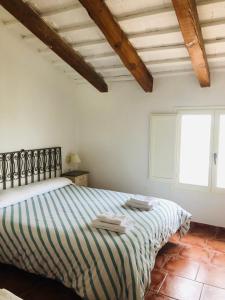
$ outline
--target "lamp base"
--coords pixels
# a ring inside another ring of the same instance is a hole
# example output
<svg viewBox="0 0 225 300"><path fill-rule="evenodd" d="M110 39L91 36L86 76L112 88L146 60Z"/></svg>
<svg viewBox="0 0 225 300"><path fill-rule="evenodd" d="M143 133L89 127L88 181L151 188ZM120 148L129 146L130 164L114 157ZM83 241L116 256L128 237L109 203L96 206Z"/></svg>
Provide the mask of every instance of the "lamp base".
<svg viewBox="0 0 225 300"><path fill-rule="evenodd" d="M78 171L79 171L79 164L77 163L75 164L73 164L73 170Z"/></svg>

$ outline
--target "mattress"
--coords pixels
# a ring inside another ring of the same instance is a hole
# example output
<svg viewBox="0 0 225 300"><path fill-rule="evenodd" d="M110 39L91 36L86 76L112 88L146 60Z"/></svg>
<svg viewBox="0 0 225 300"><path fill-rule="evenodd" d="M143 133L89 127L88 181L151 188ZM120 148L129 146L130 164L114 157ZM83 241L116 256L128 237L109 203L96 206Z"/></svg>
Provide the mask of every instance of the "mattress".
<svg viewBox="0 0 225 300"><path fill-rule="evenodd" d="M188 231L191 215L175 203L164 199L159 199L159 204L150 211L142 211L125 207L124 203L133 195L111 191L76 186L71 183L63 187L32 197L26 200L0 209L0 261L7 264L11 264L21 269L50 278L58 280L68 287L74 289L76 293L85 299L93 300L97 299L106 300L116 299L121 300L144 299L145 293L148 289L151 281L151 270L153 269L157 252L177 230L183 235ZM91 223L96 215L105 211L109 211L126 215L135 221L135 227L127 234L120 234L100 229L92 228Z"/></svg>

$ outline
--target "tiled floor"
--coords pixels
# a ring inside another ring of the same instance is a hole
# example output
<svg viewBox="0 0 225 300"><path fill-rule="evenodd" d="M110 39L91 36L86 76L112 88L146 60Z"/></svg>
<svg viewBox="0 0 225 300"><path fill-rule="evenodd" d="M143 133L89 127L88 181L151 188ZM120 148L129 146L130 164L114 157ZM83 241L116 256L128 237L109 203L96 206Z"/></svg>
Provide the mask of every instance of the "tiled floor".
<svg viewBox="0 0 225 300"><path fill-rule="evenodd" d="M169 243L165 245L158 255L156 261L155 267L152 273L152 282L150 290L147 294L145 300L225 300L225 229L224 229L193 223L190 232L185 237L180 240L176 234ZM25 300L76 300L81 299L70 290L65 288L59 283L36 276L31 275L8 266L0 265L0 288L4 288L8 289Z"/></svg>
<svg viewBox="0 0 225 300"><path fill-rule="evenodd" d="M225 300L225 229L195 223L191 225L191 230L186 236L181 239L176 235L172 238L168 244L164 246L157 256L155 267L152 273L152 282L150 290L146 296L145 300L168 300L172 299L183 300Z"/></svg>

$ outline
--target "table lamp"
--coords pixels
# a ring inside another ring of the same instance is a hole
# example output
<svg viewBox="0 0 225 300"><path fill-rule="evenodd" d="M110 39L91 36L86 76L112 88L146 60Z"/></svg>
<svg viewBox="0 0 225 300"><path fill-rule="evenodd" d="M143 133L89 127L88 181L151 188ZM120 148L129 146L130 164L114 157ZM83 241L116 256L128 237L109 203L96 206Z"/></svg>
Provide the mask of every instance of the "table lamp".
<svg viewBox="0 0 225 300"><path fill-rule="evenodd" d="M76 153L71 153L69 161L70 164L73 165L75 170L78 170L79 169L79 165L81 162L81 160L78 154Z"/></svg>

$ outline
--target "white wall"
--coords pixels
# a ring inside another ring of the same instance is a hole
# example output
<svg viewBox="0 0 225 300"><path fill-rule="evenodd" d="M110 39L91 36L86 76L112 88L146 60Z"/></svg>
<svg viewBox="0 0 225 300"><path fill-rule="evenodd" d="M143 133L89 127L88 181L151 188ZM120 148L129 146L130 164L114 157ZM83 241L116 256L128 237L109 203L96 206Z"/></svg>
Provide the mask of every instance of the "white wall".
<svg viewBox="0 0 225 300"><path fill-rule="evenodd" d="M175 189L173 185L150 181L148 177L149 133L149 116L151 112L173 112L177 106L225 105L225 73L212 74L212 88L201 89L193 75L156 79L154 85L154 92L146 95L135 82L126 82L111 84L109 93L101 94L88 84L76 87L73 81L69 80L34 51L29 49L25 43L13 36L2 27L0 33L1 46L0 51L0 152L29 148L62 145L64 156L69 152L79 150L83 163L83 168L89 169L91 173L91 184L95 186L128 192L150 194L174 200L193 213L194 220L211 224L225 226L225 195Z"/></svg>
<svg viewBox="0 0 225 300"><path fill-rule="evenodd" d="M216 194L186 190L178 190L171 184L162 183L150 181L148 177L149 133L149 117L151 112L173 112L177 106L206 106L225 105L225 73L214 73L212 77L212 88L200 88L194 75L156 79L154 85L154 93L146 94L133 82L124 82L111 84L109 94L100 94L87 84L80 85L77 103L77 108L79 112L79 140L81 156L84 162L84 167L90 170L92 186L107 188L127 192L149 194L158 196L173 200L179 203L193 214L193 219L200 222L217 225L225 226L225 196Z"/></svg>
<svg viewBox="0 0 225 300"><path fill-rule="evenodd" d="M23 148L28 149L52 146L62 146L64 156L71 151L76 151L78 147L77 135L78 137L75 103L76 98L75 93L76 87L72 81L66 78L64 74L57 70L46 61L37 53L29 48L21 39L14 36L3 28L0 28L0 39L1 43L0 50L0 152L19 150Z"/></svg>

